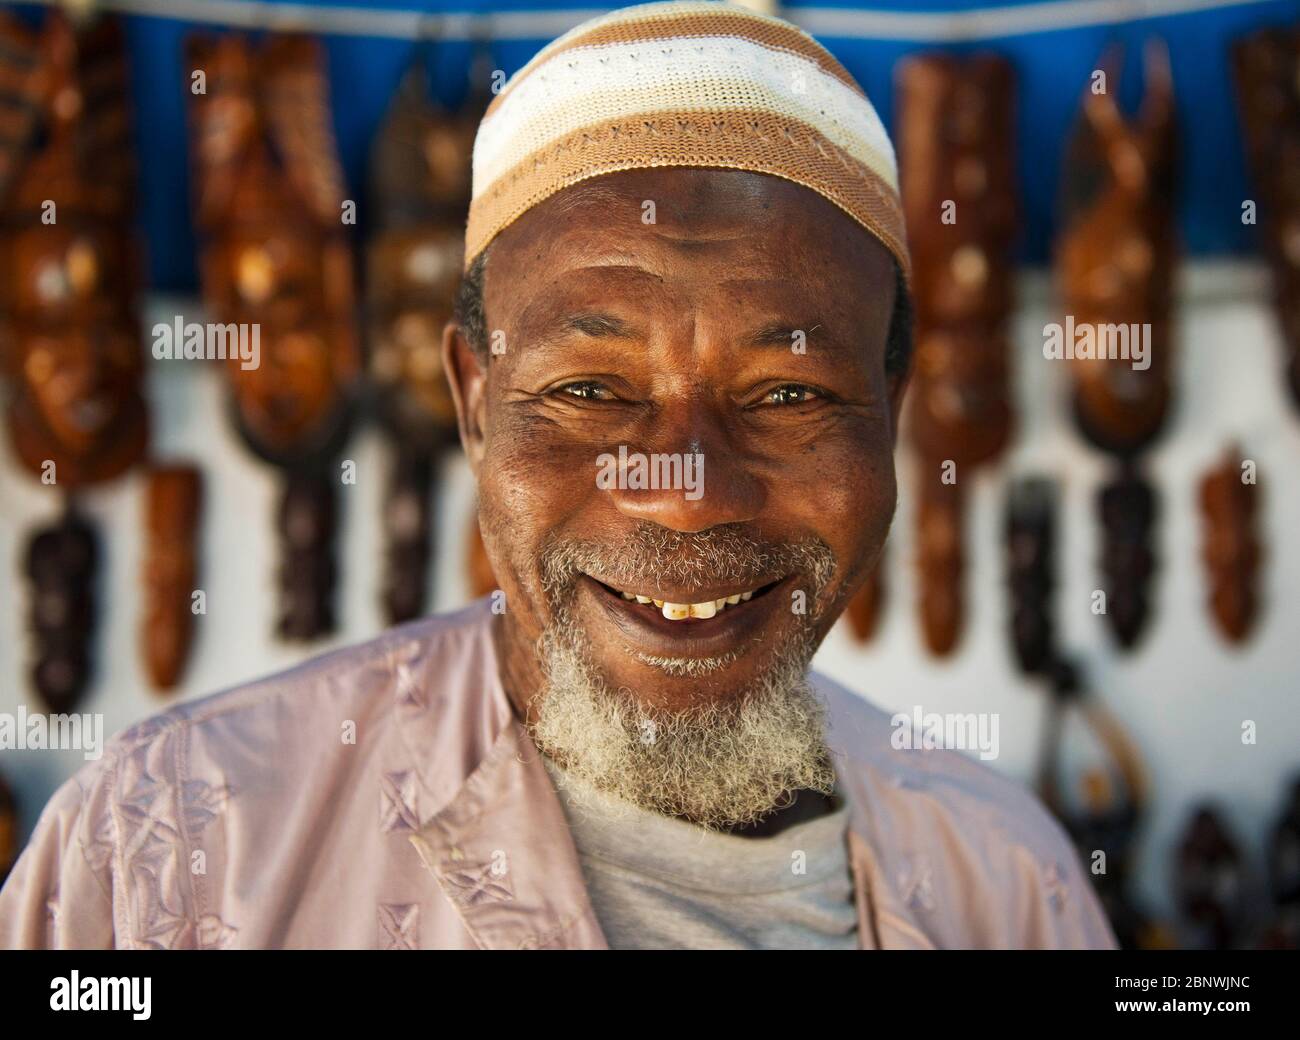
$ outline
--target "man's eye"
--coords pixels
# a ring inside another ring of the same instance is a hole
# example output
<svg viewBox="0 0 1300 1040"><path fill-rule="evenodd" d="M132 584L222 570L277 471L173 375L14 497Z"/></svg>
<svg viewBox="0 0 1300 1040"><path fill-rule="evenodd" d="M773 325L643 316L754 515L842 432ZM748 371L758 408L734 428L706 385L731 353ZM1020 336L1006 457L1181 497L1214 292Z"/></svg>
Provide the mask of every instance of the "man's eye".
<svg viewBox="0 0 1300 1040"><path fill-rule="evenodd" d="M817 392L806 386L792 384L774 388L767 392L763 400L767 403L781 405L790 405L804 403L819 398Z"/></svg>
<svg viewBox="0 0 1300 1040"><path fill-rule="evenodd" d="M573 396L586 400L612 400L613 396L607 388L600 384L592 381L580 381L560 386L556 392Z"/></svg>

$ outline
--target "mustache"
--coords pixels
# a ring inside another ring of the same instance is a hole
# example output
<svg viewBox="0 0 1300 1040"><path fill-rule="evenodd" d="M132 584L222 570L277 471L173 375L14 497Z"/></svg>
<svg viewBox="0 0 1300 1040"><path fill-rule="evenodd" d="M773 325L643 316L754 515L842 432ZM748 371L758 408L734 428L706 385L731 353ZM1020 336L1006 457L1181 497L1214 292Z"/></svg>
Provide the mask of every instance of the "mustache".
<svg viewBox="0 0 1300 1040"><path fill-rule="evenodd" d="M580 574L589 574L608 584L623 588L654 588L661 584L688 584L694 580L757 585L795 572L807 576L814 595L827 585L836 568L837 559L829 545L815 537L794 541L774 542L753 537L741 524L722 524L697 533L675 531L642 520L613 544L551 536L541 551L543 590L554 599L562 599L571 592Z"/></svg>

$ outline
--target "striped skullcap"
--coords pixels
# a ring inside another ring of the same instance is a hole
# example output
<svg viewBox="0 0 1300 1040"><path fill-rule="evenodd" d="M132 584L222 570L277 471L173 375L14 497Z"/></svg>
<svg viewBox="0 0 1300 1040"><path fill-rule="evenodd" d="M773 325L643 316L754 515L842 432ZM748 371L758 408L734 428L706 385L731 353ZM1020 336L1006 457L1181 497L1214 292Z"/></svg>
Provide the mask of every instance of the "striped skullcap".
<svg viewBox="0 0 1300 1040"><path fill-rule="evenodd" d="M846 69L810 35L782 20L728 4L692 0L634 5L591 20L551 42L510 78L485 112L473 148L473 195L466 232L465 269L499 232L542 201L574 183L616 171L655 167L722 167L771 174L802 185L827 198L882 242L910 276L894 151L874 107Z"/></svg>

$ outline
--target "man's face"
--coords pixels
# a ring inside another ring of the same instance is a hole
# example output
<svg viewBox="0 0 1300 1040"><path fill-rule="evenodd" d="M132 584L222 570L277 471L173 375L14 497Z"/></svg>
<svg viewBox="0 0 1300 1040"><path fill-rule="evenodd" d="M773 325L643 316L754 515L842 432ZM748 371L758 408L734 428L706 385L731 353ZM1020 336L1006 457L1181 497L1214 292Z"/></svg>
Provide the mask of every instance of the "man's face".
<svg viewBox="0 0 1300 1040"><path fill-rule="evenodd" d="M776 177L731 170L663 169L605 175L552 197L502 232L491 247L483 299L491 353L485 370L451 326L446 339L448 366L462 415L462 436L476 476L485 545L506 602L501 642L506 649L505 672L531 720L539 710L532 698L546 687L530 657L547 631L580 650L597 682L661 713L735 701L796 655L809 656L871 569L887 533L897 497L891 449L903 380L886 378L884 356L895 291L894 262L887 251L826 199ZM622 594L698 606L682 621Z"/></svg>

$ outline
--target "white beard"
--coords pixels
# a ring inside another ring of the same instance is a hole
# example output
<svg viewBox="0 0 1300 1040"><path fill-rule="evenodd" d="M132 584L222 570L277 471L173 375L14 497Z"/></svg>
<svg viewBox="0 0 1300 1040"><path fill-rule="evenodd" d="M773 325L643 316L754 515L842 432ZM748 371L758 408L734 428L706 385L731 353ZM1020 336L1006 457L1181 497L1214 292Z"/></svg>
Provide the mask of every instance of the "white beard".
<svg viewBox="0 0 1300 1040"><path fill-rule="evenodd" d="M836 781L824 740L825 709L806 675L814 647L806 631L776 651L760 679L740 695L670 713L645 706L629 690L612 688L594 671L583 651L581 631L562 613L544 634L538 649L546 678L539 696L536 723L530 728L535 742L577 781L641 807L717 829L757 822L788 802L791 792L809 790L830 794Z"/></svg>

